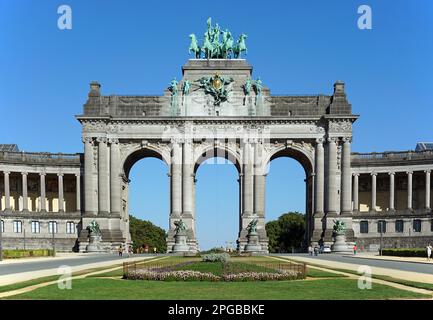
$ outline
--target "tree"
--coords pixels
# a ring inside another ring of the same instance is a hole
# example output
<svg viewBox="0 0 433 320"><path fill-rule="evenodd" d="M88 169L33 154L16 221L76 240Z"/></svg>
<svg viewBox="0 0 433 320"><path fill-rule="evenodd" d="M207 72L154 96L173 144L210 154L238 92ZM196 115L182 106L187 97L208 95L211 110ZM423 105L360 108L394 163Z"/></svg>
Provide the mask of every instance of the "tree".
<svg viewBox="0 0 433 320"><path fill-rule="evenodd" d="M266 225L266 230L269 240L269 252L290 252L292 248L297 248L301 246L303 241L304 235L306 230L306 226L305 215L298 212L290 212L282 215L276 220L268 222Z"/></svg>
<svg viewBox="0 0 433 320"><path fill-rule="evenodd" d="M144 245L148 245L150 247L156 247L158 252L162 253L166 252L166 239L167 235L165 230L155 225L149 221L142 220L134 217L130 214L130 232L133 243L133 248L136 249Z"/></svg>

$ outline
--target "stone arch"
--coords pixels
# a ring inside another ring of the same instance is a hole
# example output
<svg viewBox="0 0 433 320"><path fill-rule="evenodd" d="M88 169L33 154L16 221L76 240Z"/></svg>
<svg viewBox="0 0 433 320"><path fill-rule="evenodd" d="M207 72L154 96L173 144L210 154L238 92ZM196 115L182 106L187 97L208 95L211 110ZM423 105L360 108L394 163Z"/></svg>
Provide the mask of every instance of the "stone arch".
<svg viewBox="0 0 433 320"><path fill-rule="evenodd" d="M194 173L196 173L200 165L207 160L216 157L221 157L226 159L230 161L236 168L239 174L241 171L242 163L239 154L234 150L228 146L210 145L202 146L197 149L197 155L194 159Z"/></svg>
<svg viewBox="0 0 433 320"><path fill-rule="evenodd" d="M263 164L265 168L262 168L266 171L271 161L277 158L284 157L288 157L293 159L299 162L303 168L307 178L314 172L314 154L306 148L296 144L288 146L283 145L273 148L269 151L266 159Z"/></svg>
<svg viewBox="0 0 433 320"><path fill-rule="evenodd" d="M308 144L295 143L290 145L283 145L277 146L271 149L267 156L267 158L264 164L266 173L269 169L270 162L275 159L282 157L292 158L300 164L304 170L305 174L305 213L307 217L306 231L304 240L308 242L310 241L313 231L314 223L313 219L314 195L314 173L315 169L314 154L314 149Z"/></svg>
<svg viewBox="0 0 433 320"><path fill-rule="evenodd" d="M152 146L137 146L128 152L123 158L121 162L121 171L124 176L128 178L131 169L135 163L142 159L151 157L156 158L162 160L169 167L171 162L169 155L166 155L164 151Z"/></svg>

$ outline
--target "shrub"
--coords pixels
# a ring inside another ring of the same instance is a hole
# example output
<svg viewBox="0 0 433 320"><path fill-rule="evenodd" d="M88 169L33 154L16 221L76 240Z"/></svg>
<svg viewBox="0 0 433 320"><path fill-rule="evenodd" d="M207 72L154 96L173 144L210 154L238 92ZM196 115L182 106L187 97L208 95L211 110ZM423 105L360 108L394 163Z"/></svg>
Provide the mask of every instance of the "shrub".
<svg viewBox="0 0 433 320"><path fill-rule="evenodd" d="M45 249L25 250L21 250L17 249L15 250L3 250L3 257L6 259L13 259L31 257L36 257L53 256L53 250L49 249Z"/></svg>
<svg viewBox="0 0 433 320"><path fill-rule="evenodd" d="M202 256L202 261L205 262L217 262L226 263L229 261L230 257L231 256L227 253L211 253Z"/></svg>
<svg viewBox="0 0 433 320"><path fill-rule="evenodd" d="M426 257L427 253L426 254L426 249L422 248L391 248L387 249L382 249L382 254L386 256L391 256L410 257Z"/></svg>

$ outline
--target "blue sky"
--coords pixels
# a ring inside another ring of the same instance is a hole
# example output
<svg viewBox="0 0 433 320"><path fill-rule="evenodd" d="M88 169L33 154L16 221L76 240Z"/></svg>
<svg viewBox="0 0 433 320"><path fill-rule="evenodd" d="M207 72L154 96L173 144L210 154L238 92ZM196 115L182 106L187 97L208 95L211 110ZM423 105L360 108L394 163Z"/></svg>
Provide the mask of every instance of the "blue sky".
<svg viewBox="0 0 433 320"><path fill-rule="evenodd" d="M72 117L82 112L90 80L100 81L104 94L160 94L174 76L181 78L181 66L188 58L189 33L204 33L206 19L210 16L222 26L228 28L236 35L242 32L248 34L248 62L254 66L254 72L274 94L332 94L332 84L337 80L345 80L347 93L355 114L362 115L354 127L353 151L360 152L413 149L417 141L432 141L433 43L433 2L428 0L408 1L387 0L284 1L267 0L265 5L256 6L251 1L227 1L223 9L216 9L213 1L50 1L0 0L0 110L3 120L0 129L0 143L17 143L23 151L82 152L79 123ZM208 165L200 168L198 174L197 206L200 243L208 247L237 237L237 177L235 167L228 165ZM153 159L145 159L133 166L130 212L166 227L168 207L168 181L165 164ZM294 160L280 159L272 162L267 184L267 217L272 219L289 210L303 210L305 201L302 169ZM73 30L62 31L57 28L57 7L63 4L71 5L73 17ZM357 7L362 4L371 5L373 15L373 30L357 29ZM224 218L232 222L228 228L223 222Z"/></svg>

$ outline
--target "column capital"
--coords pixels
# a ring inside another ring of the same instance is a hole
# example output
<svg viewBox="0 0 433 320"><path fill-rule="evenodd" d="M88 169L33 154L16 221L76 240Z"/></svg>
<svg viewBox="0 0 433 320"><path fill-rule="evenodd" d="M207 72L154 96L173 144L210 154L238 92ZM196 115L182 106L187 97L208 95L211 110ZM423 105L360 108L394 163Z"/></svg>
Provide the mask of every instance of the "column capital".
<svg viewBox="0 0 433 320"><path fill-rule="evenodd" d="M358 177L360 176L360 173L355 173L351 174L355 177L355 176Z"/></svg>
<svg viewBox="0 0 433 320"><path fill-rule="evenodd" d="M12 172L5 170L7 171L3 171L3 174L6 175L8 175Z"/></svg>
<svg viewBox="0 0 433 320"><path fill-rule="evenodd" d="M371 172L370 175L373 176L377 176L377 173L375 172Z"/></svg>
<svg viewBox="0 0 433 320"><path fill-rule="evenodd" d="M338 137L329 137L325 140L329 143L337 143L338 141Z"/></svg>
<svg viewBox="0 0 433 320"><path fill-rule="evenodd" d="M429 174L431 173L431 170L429 169L425 170L424 169L424 173Z"/></svg>
<svg viewBox="0 0 433 320"><path fill-rule="evenodd" d="M388 175L392 176L395 175L395 172L391 171L392 172L388 172Z"/></svg>
<svg viewBox="0 0 433 320"><path fill-rule="evenodd" d="M45 176L48 174L45 172L39 172L39 175L41 176Z"/></svg>
<svg viewBox="0 0 433 320"><path fill-rule="evenodd" d="M412 175L413 173L413 171L406 171L407 176L408 175Z"/></svg>
<svg viewBox="0 0 433 320"><path fill-rule="evenodd" d="M75 177L79 178L80 176L81 178L81 173L75 173Z"/></svg>
<svg viewBox="0 0 433 320"><path fill-rule="evenodd" d="M82 140L83 143L86 143L93 144L93 140L94 141L92 137L83 137Z"/></svg>
<svg viewBox="0 0 433 320"><path fill-rule="evenodd" d="M113 144L119 144L119 139L115 138L108 138L107 141L108 139L108 143Z"/></svg>
<svg viewBox="0 0 433 320"><path fill-rule="evenodd" d="M102 143L106 144L108 139L105 137L97 137L96 140L98 143Z"/></svg>
<svg viewBox="0 0 433 320"><path fill-rule="evenodd" d="M29 173L25 171L20 173L22 174L20 175L25 176L23 175L27 176L28 174Z"/></svg>
<svg viewBox="0 0 433 320"><path fill-rule="evenodd" d="M344 143L351 143L352 141L352 137L343 137L342 140Z"/></svg>
<svg viewBox="0 0 433 320"><path fill-rule="evenodd" d="M323 145L323 144L325 140L324 138L317 138L315 141L317 145Z"/></svg>
<svg viewBox="0 0 433 320"><path fill-rule="evenodd" d="M57 173L58 178L59 177L63 177L65 175L62 173Z"/></svg>

